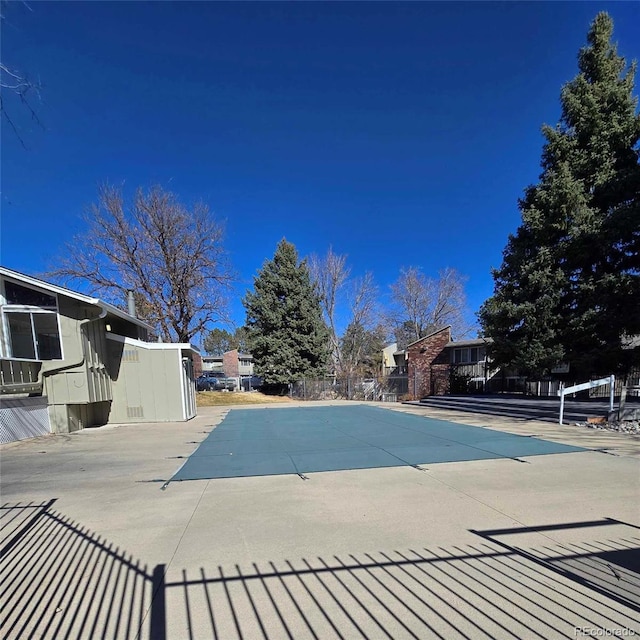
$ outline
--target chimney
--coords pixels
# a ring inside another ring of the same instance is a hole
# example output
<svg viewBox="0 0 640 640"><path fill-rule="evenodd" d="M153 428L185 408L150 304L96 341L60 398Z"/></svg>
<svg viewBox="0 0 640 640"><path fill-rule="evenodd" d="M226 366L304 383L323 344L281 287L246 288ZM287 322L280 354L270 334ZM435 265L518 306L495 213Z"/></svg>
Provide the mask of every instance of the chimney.
<svg viewBox="0 0 640 640"><path fill-rule="evenodd" d="M134 317L137 317L136 312L136 307L135 303L134 292L133 290L129 290L128 293L128 299L127 297L128 305L128 314Z"/></svg>

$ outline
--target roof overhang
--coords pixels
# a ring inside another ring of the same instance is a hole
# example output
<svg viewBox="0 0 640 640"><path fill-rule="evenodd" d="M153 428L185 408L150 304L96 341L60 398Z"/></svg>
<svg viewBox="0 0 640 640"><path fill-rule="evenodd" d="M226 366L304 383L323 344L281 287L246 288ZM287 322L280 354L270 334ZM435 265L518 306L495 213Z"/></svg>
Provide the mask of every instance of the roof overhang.
<svg viewBox="0 0 640 640"><path fill-rule="evenodd" d="M4 277L12 279L55 294L64 296L99 308L107 313L137 325L151 331L155 330L152 326L145 322L98 298L85 295L57 285L52 284L31 276L0 266L0 275Z"/></svg>
<svg viewBox="0 0 640 640"><path fill-rule="evenodd" d="M198 348L189 343L163 343L145 342L140 340L111 333L106 334L107 339L148 350L153 351L153 350L162 351L179 350L182 352L190 352L198 354L200 353Z"/></svg>
<svg viewBox="0 0 640 640"><path fill-rule="evenodd" d="M474 339L463 340L457 341L452 341L445 345L445 348L466 347L487 345L492 343L494 341L490 338L476 338Z"/></svg>

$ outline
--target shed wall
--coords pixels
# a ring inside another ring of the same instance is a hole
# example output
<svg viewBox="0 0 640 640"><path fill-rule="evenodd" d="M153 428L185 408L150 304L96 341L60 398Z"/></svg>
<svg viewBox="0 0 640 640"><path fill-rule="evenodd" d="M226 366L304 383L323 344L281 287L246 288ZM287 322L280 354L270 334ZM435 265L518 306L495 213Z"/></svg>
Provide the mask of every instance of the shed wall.
<svg viewBox="0 0 640 640"><path fill-rule="evenodd" d="M112 361L112 378L113 398L109 419L109 423L180 421L185 419L183 407L181 370L182 372L181 349L149 349L138 345L109 340L109 356Z"/></svg>

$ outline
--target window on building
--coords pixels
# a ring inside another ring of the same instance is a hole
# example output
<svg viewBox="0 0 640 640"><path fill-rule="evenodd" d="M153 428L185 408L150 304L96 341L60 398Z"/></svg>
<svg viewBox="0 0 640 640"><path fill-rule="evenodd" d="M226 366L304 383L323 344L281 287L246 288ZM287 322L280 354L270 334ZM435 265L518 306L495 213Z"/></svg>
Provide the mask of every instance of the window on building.
<svg viewBox="0 0 640 640"><path fill-rule="evenodd" d="M12 313L7 313L6 316L8 326L11 351L11 355L17 358L32 359L36 359L36 353L30 313L22 313L14 312Z"/></svg>
<svg viewBox="0 0 640 640"><path fill-rule="evenodd" d="M29 306L40 307L40 308L57 310L57 304L55 296L33 289L21 285L10 281L5 281L5 297L7 305Z"/></svg>
<svg viewBox="0 0 640 640"><path fill-rule="evenodd" d="M39 360L47 360L62 359L61 346L58 325L58 320L57 313L33 313L31 316L35 337L36 346Z"/></svg>
<svg viewBox="0 0 640 640"><path fill-rule="evenodd" d="M461 364L469 362L469 348L459 348L454 350L454 360L453 360L455 364Z"/></svg>
<svg viewBox="0 0 640 640"><path fill-rule="evenodd" d="M458 348L453 350L452 362L456 364L462 364L480 362L484 360L486 351L484 347L466 347L462 348Z"/></svg>
<svg viewBox="0 0 640 640"><path fill-rule="evenodd" d="M5 280L4 285L5 303L2 307L2 316L7 336L7 345L10 357L34 360L52 360L61 359L62 355L56 299L53 295L12 282Z"/></svg>

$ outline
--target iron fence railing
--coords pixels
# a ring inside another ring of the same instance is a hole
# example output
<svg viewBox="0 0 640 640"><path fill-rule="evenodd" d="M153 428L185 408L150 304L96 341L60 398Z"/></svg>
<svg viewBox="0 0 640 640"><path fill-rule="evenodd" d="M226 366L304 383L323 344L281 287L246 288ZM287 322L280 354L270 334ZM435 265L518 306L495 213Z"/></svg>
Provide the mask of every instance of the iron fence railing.
<svg viewBox="0 0 640 640"><path fill-rule="evenodd" d="M524 391L528 395L543 397L557 397L559 393L562 382L565 388L587 381L587 379L582 377L575 380L566 378L562 381L558 379L548 379L537 381L526 381ZM614 389L614 396L619 397L622 392L626 376L628 380L627 393L629 398L640 397L640 368L631 371L627 376L621 375L615 376ZM599 386L582 393L593 399L608 399L610 396L610 384ZM589 379L594 380L605 377L607 374L601 375L592 375Z"/></svg>
<svg viewBox="0 0 640 640"><path fill-rule="evenodd" d="M423 373L416 371L409 375L405 373L374 377L350 376L327 377L318 379L304 379L291 384L291 397L303 400L322 400L343 399L365 401L397 401L420 398L425 395L514 393L537 397L557 397L562 382L567 386L586 381L555 378L536 380L527 379L513 371L490 370L485 367L485 362L460 365L451 365L447 371L432 371L430 384L424 385ZM640 368L629 374L628 399L640 398ZM610 394L609 384L589 391L589 397L594 399L608 398ZM625 380L621 375L615 379L614 395L619 398Z"/></svg>

